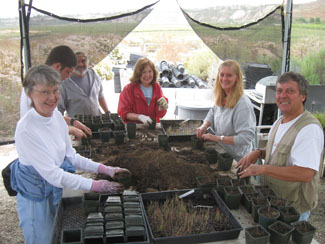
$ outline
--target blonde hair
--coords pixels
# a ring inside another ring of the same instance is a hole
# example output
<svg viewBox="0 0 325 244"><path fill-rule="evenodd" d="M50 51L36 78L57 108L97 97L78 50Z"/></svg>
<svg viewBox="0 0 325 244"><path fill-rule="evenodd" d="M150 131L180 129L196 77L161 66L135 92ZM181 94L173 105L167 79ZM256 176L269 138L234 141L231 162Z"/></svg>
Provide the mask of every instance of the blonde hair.
<svg viewBox="0 0 325 244"><path fill-rule="evenodd" d="M223 107L224 106L228 108L234 108L237 103L243 94L244 92L243 76L242 73L239 63L234 60L226 60L219 66L215 84L214 89L214 93L216 100L216 105L219 106ZM237 77L237 80L233 88L227 98L225 105L223 103L226 97L226 93L225 92L222 88L220 83L220 79L219 77L221 68L223 68L224 67L228 67L234 72Z"/></svg>
<svg viewBox="0 0 325 244"><path fill-rule="evenodd" d="M153 62L147 58L140 58L136 63L134 69L134 71L130 79L130 82L133 83L141 83L141 80L140 80L142 73L146 66L147 65L149 65L151 69L152 69L154 74L152 82L150 84L152 85L157 82L158 76L158 72Z"/></svg>

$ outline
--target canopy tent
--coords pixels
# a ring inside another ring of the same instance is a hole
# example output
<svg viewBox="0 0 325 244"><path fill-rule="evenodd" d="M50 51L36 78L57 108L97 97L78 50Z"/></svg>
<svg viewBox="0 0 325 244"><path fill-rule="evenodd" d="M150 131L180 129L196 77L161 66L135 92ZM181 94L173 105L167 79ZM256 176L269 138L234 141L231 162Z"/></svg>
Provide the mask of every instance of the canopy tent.
<svg viewBox="0 0 325 244"><path fill-rule="evenodd" d="M79 3L71 1L76 10L81 9L86 11L73 11L65 12L63 8L53 8L58 4L51 6L48 2L44 6L44 1L36 0L29 0L28 4L21 0L19 7L22 49L24 53L22 61L22 77L24 67L26 71L32 65L43 63L50 49L57 45L67 44L74 50L80 50L85 52L90 56L91 65L95 65L109 54L120 42L126 36L148 15L159 1L139 1L131 6L127 0L119 0L120 9L114 8L100 0L94 0L89 3ZM200 4L189 6L189 1L177 0L178 4L186 19L194 31L213 52L221 59L236 59L243 65L248 62L268 62L272 67L274 72L278 72L281 66L282 56L286 57L283 71L289 70L289 41L286 42L286 53L283 54L285 27L283 5L273 4L252 5L246 4L231 6L218 5L218 0L212 3L213 7L199 7ZM59 12L51 12L52 8ZM287 28L287 33L290 33L290 28ZM242 23L244 19L248 23Z"/></svg>
<svg viewBox="0 0 325 244"><path fill-rule="evenodd" d="M282 72L289 69L290 48L290 4L292 0L288 1L286 8L287 15L283 14L282 0L255 1L251 0L234 0L225 4L225 0L202 0L198 1L176 0L165 0L161 1L153 0L121 0L117 1L95 0L90 1L66 0L49 1L35 0L18 0L19 8L15 11L19 16L21 43L20 50L16 45L16 36L0 40L2 44L1 50L3 63L5 63L0 72L5 75L1 81L14 81L11 77L14 70L15 83L19 84L21 79L18 80L17 51L21 53L21 78L30 66L43 63L50 50L57 45L67 44L74 50L86 52L90 56L91 66L95 65L108 55L125 37L135 29L160 6L173 1L183 14L182 18L189 23L193 30L212 51L221 59L229 58L236 59L243 65L247 62L265 62L270 63L276 73L282 61ZM19 118L19 108L14 109L9 103L1 103L0 108L0 121L4 126L0 127L1 137L0 141L7 140L12 140L15 126ZM12 86L6 86L5 97L17 104L14 99L18 97L21 89L17 89L18 85ZM0 18L0 27L7 27L7 19ZM7 116L13 116L12 120L8 123L3 122ZM6 49L5 43L15 43L15 45ZM264 4L271 1L276 4ZM8 65L9 59L15 59ZM166 17L170 9L166 9ZM169 23L176 20L168 19ZM253 2L258 4L249 4Z"/></svg>

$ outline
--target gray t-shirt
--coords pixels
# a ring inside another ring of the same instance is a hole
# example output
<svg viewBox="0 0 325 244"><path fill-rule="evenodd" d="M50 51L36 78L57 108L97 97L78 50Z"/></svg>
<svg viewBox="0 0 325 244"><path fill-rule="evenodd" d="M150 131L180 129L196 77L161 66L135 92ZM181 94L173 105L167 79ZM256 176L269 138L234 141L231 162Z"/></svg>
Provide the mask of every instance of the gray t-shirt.
<svg viewBox="0 0 325 244"><path fill-rule="evenodd" d="M255 134L256 124L256 119L252 104L247 96L244 93L237 103L235 107L231 109L225 107L221 107L214 105L209 111L204 121L209 121L211 126L214 130L216 135L221 136L234 136L234 145L220 143L220 145L238 161L245 155L251 151L253 147L253 142Z"/></svg>
<svg viewBox="0 0 325 244"><path fill-rule="evenodd" d="M89 72L87 72L87 74L82 77L78 77L73 75L71 75L71 79L84 91L86 95L89 95L90 91L90 85Z"/></svg>

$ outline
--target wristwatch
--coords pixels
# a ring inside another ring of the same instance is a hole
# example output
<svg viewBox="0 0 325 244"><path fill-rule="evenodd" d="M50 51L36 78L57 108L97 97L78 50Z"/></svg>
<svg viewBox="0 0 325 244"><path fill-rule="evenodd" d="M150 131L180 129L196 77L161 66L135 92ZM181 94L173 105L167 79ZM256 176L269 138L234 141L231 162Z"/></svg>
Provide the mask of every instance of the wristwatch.
<svg viewBox="0 0 325 244"><path fill-rule="evenodd" d="M220 142L224 143L223 142L224 136L222 136L224 135L220 136Z"/></svg>
<svg viewBox="0 0 325 244"><path fill-rule="evenodd" d="M71 126L75 125L74 124L75 119L73 118L71 118L70 123Z"/></svg>

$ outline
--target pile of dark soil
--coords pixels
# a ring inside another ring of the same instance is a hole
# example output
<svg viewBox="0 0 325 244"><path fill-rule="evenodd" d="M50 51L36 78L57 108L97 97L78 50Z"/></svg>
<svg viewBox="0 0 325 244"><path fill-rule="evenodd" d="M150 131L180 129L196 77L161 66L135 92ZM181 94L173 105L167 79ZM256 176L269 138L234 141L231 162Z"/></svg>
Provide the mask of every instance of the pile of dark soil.
<svg viewBox="0 0 325 244"><path fill-rule="evenodd" d="M207 164L205 158L204 149L200 150L192 149L191 142L187 141L170 142L167 150L159 148L156 135L160 131L141 132L137 131L137 138L121 145L116 145L112 142L105 144L91 145L96 148L93 154L93 160L103 163L110 166L116 166L126 168L132 172L134 181L134 189L140 192L148 192L181 189L186 189L196 187L196 176L218 176L218 172ZM103 175L98 175L97 179L102 179L108 177Z"/></svg>

